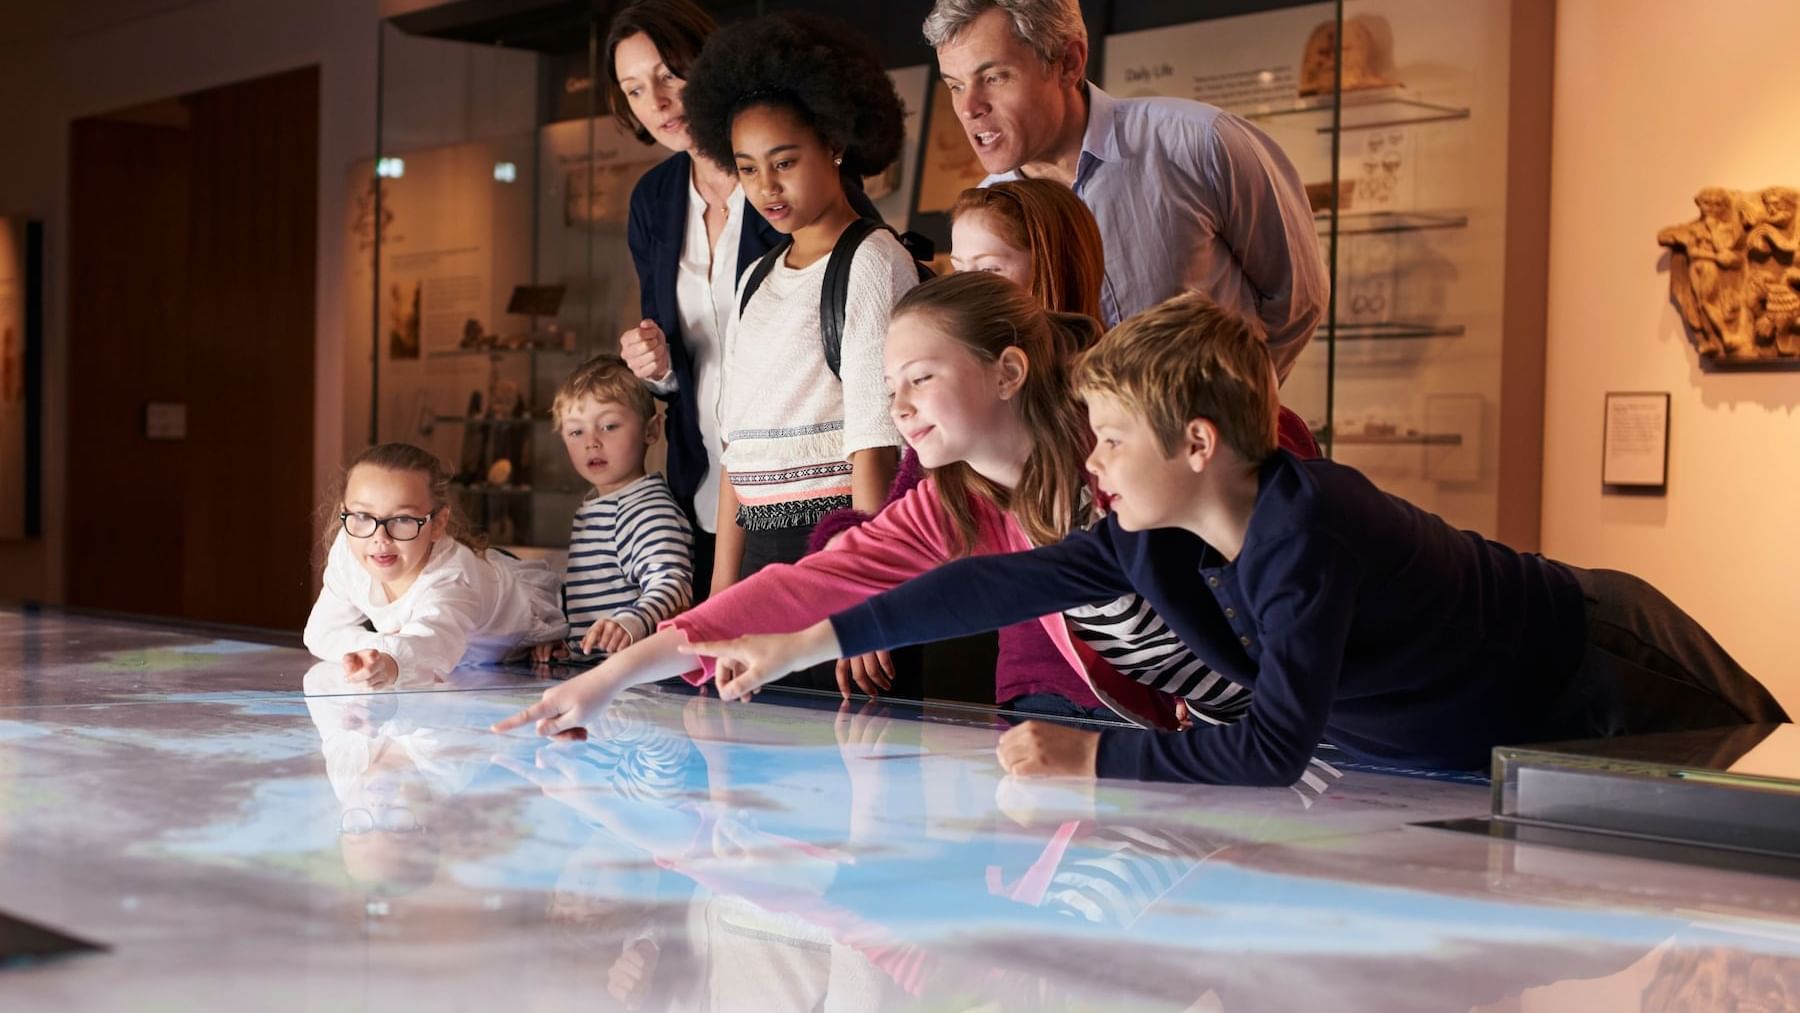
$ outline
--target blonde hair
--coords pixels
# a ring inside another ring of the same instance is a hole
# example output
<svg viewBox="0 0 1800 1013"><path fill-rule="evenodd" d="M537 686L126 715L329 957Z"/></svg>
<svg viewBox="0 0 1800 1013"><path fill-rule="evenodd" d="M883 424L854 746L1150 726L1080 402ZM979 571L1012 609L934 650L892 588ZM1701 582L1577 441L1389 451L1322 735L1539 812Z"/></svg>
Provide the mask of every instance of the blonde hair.
<svg viewBox="0 0 1800 1013"><path fill-rule="evenodd" d="M336 484L334 492L321 506L321 525L323 532L323 552L328 553L342 526L339 518L349 476L357 467L365 465L389 471L421 474L426 478L433 515L446 510L446 533L481 556L486 552L486 537L473 534L460 515L450 505L450 472L435 455L412 444L391 442L372 446L357 454L345 467Z"/></svg>
<svg viewBox="0 0 1800 1013"><path fill-rule="evenodd" d="M1199 293L1188 292L1143 311L1120 323L1086 353L1075 367L1075 383L1083 395L1103 392L1146 419L1166 455L1173 456L1182 445L1189 420L1206 417L1218 429L1221 439L1248 462L1259 463L1276 450L1279 403L1275 373L1267 346L1256 324L1224 310Z"/></svg>
<svg viewBox="0 0 1800 1013"><path fill-rule="evenodd" d="M552 420L560 424L565 412L585 397L591 397L598 401L616 403L632 409L647 423L655 414L655 405L651 394L619 355L607 353L594 356L581 364L563 382L556 393L552 407Z"/></svg>
<svg viewBox="0 0 1800 1013"><path fill-rule="evenodd" d="M994 231L1005 243L1028 254L1031 262L1030 292L1046 307L1054 311L1080 314L1097 319L1101 317L1101 290L1104 279L1105 257L1101 234L1093 213L1069 187L1045 180L1023 179L963 190L950 212L951 223L968 214L986 215Z"/></svg>
<svg viewBox="0 0 1800 1013"><path fill-rule="evenodd" d="M1099 326L1091 317L1049 312L1023 288L989 272L961 272L929 280L906 293L893 310L892 319L911 313L927 316L944 332L986 363L994 363L1009 346L1024 351L1029 366L1015 402L1033 443L1016 488L1006 490L978 474L965 462L957 461L932 470L941 507L952 522L957 555L972 551L978 534L973 497L978 495L1012 512L1035 544L1057 543L1088 518L1082 503L1087 481L1084 462L1091 439L1083 410L1072 394L1069 367L1076 355L1099 337Z"/></svg>

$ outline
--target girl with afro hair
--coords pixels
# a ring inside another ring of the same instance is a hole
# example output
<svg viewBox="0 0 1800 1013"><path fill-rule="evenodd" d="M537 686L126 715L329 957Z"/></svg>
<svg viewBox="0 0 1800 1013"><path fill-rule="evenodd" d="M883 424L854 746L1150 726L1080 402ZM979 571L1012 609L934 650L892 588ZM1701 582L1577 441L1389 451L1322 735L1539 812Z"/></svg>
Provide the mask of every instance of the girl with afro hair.
<svg viewBox="0 0 1800 1013"><path fill-rule="evenodd" d="M717 412L724 444L712 592L716 593L767 565L798 561L814 524L827 512L849 506L873 513L882 503L896 466L900 435L890 417L882 372L882 344L892 305L919 281L912 257L890 232L877 229L858 246L850 263L838 370L834 373L822 347L820 304L826 268L837 240L859 216L850 199L862 177L880 173L898 157L903 137L903 105L877 57L863 39L836 22L794 13L739 22L714 33L688 73L682 99L696 153L735 172L748 203L787 239L766 276L746 299L742 280L726 332L723 387ZM796 675L788 683L835 690L832 665Z"/></svg>
<svg viewBox="0 0 1800 1013"><path fill-rule="evenodd" d="M618 124L645 144L660 144L672 153L640 178L631 195L627 238L638 281L642 320L620 336L620 352L634 372L665 405L666 477L694 532L695 602L704 600L711 580L722 446L716 409L723 380L722 353L738 279L771 249L787 240L746 203L734 163L723 167L695 154L683 100L687 73L718 26L712 16L691 0L630 0L614 14L602 52L601 66L612 75L608 103ZM870 218L880 218L874 204L859 190L850 194L853 205Z"/></svg>

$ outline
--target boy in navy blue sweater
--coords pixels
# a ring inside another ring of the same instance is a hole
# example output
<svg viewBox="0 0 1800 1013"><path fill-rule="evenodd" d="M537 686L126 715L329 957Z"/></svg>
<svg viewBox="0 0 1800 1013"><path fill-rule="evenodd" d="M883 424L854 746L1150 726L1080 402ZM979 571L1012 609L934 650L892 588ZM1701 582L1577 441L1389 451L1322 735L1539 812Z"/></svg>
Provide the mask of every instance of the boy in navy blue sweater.
<svg viewBox="0 0 1800 1013"><path fill-rule="evenodd" d="M1161 735L1128 728L1096 733L1030 721L1006 733L998 752L1008 771L1255 785L1292 784L1322 740L1365 760L1439 769L1484 768L1494 745L1787 720L1778 702L1689 617L1649 585L1625 573L1583 570L1496 544L1379 490L1356 470L1327 460L1304 461L1276 448L1276 382L1265 344L1252 326L1189 294L1135 316L1107 335L1082 361L1078 377L1097 442L1088 466L1112 501L1104 523L1033 552L959 560L797 634L691 646L692 651L719 657L722 695L742 695L793 666L975 632L1136 591L1219 673L1255 690L1249 714L1236 724Z"/></svg>

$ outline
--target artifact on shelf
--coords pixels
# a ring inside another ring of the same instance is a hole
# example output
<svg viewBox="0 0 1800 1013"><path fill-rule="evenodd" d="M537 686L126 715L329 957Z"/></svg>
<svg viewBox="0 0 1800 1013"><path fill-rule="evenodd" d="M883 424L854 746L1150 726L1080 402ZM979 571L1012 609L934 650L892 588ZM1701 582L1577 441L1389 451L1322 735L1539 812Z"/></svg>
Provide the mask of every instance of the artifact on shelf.
<svg viewBox="0 0 1800 1013"><path fill-rule="evenodd" d="M504 462L508 479L492 483L498 485L513 484L530 485L531 435L529 425L503 425L490 425L487 448L496 466ZM490 396L488 417L492 420L524 421L530 417L522 387L511 379L500 379L495 383Z"/></svg>
<svg viewBox="0 0 1800 1013"><path fill-rule="evenodd" d="M1391 66L1391 32L1384 18L1365 15L1344 21L1342 89L1346 92L1394 86L1400 84L1382 68ZM1336 74L1337 28L1335 21L1326 21L1316 27L1307 40L1302 56L1298 94L1302 97L1332 93Z"/></svg>
<svg viewBox="0 0 1800 1013"><path fill-rule="evenodd" d="M422 282L414 281L408 285L398 281L391 284L389 294L389 359L419 359L421 347L421 326Z"/></svg>
<svg viewBox="0 0 1800 1013"><path fill-rule="evenodd" d="M1333 184L1329 181L1304 184L1312 213L1317 214L1332 210L1332 194ZM1337 198L1335 210L1341 213L1349 211L1353 208L1356 185L1354 180L1339 180L1337 184Z"/></svg>
<svg viewBox="0 0 1800 1013"><path fill-rule="evenodd" d="M1377 325L1393 323L1398 297L1399 243L1394 235L1347 235L1341 242L1337 302L1337 321L1344 325Z"/></svg>
<svg viewBox="0 0 1800 1013"><path fill-rule="evenodd" d="M507 309L507 314L554 318L558 313L567 291L567 285L559 283L538 285L516 285L510 294Z"/></svg>
<svg viewBox="0 0 1800 1013"><path fill-rule="evenodd" d="M1726 363L1800 359L1800 265L1795 264L1800 241L1795 215L1800 193L1787 186L1774 186L1752 194L1706 186L1694 197L1698 218L1660 230L1656 242L1670 250L1670 295L1703 362Z"/></svg>
<svg viewBox="0 0 1800 1013"><path fill-rule="evenodd" d="M1355 143L1345 143L1340 179L1354 186L1358 208L1365 211L1390 211L1408 208L1413 204L1412 149L1412 134L1402 126L1366 132Z"/></svg>
<svg viewBox="0 0 1800 1013"><path fill-rule="evenodd" d="M471 318L465 321L462 331L459 347L466 349L477 347L480 343L483 335L483 328L478 320Z"/></svg>
<svg viewBox="0 0 1800 1013"><path fill-rule="evenodd" d="M563 325L552 320L533 333L526 344L529 348L539 350L570 353L577 351L578 335L575 328Z"/></svg>

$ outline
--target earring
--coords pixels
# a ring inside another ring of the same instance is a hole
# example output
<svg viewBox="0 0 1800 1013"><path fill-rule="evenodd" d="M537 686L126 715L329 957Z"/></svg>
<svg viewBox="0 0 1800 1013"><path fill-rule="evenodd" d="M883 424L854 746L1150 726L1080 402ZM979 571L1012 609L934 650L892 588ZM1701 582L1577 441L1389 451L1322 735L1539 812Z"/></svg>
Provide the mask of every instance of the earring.
<svg viewBox="0 0 1800 1013"><path fill-rule="evenodd" d="M841 165L843 160L842 156L838 156L834 158L834 165Z"/></svg>

